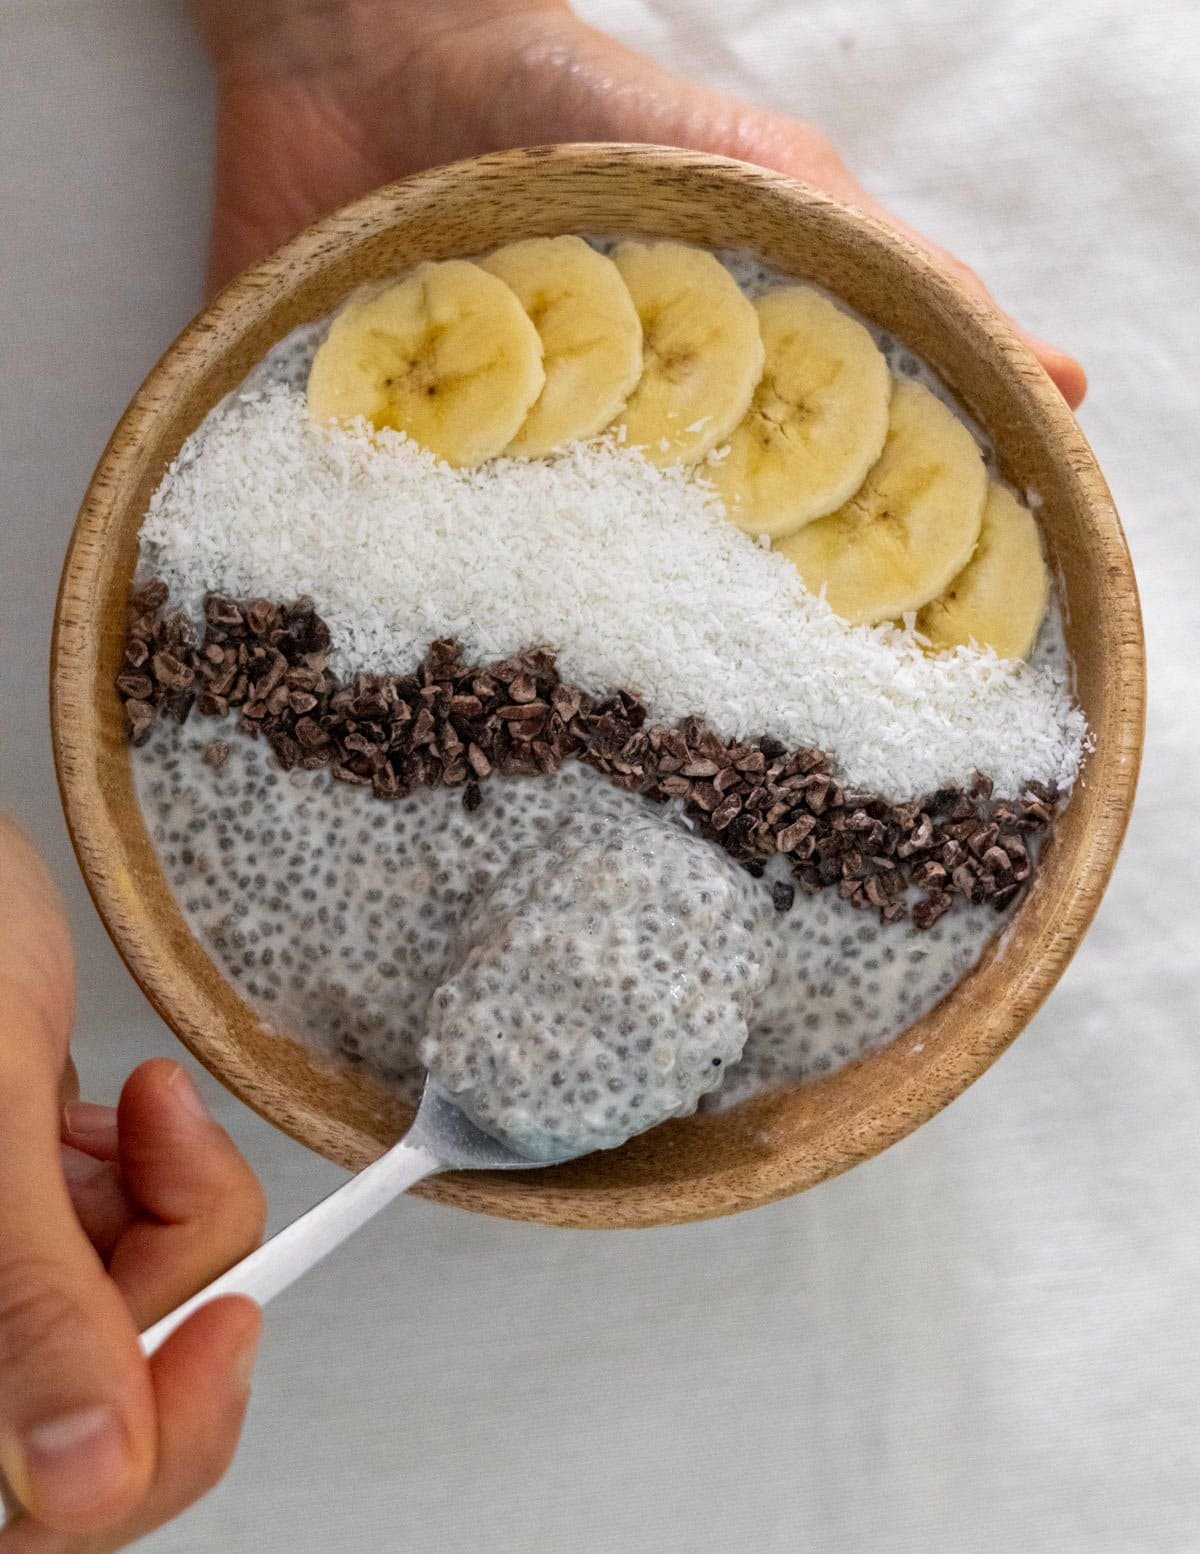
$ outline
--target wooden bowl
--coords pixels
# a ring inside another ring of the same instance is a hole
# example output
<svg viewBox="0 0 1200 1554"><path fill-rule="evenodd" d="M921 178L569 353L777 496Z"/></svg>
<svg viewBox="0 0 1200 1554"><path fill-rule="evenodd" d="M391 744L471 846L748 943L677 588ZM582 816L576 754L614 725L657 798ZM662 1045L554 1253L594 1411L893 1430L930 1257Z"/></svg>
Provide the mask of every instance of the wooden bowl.
<svg viewBox="0 0 1200 1554"><path fill-rule="evenodd" d="M1132 805L1143 735L1144 649L1135 580L1118 516L1087 444L1065 403L1006 320L888 229L787 178L733 161L665 148L605 145L551 147L497 154L425 173L381 190L318 224L238 279L183 332L139 390L101 459L74 529L57 602L52 673L52 735L66 817L80 863L107 928L144 992L194 1055L249 1105L295 1138L346 1167L362 1168L400 1135L410 1115L381 1084L267 1031L190 934L157 863L135 799L115 682L141 522L152 492L186 436L282 335L329 312L357 284L394 275L422 259L469 255L519 237L574 232L675 237L714 248L751 248L778 270L819 283L932 364L994 441L1006 477L1041 494L1044 531L1064 589L1080 699L1098 743L1030 891L1003 939L937 1007L890 1045L822 1080L755 1099L724 1113L667 1124L614 1151L551 1170L509 1175L463 1174L438 1178L419 1189L439 1201L503 1216L580 1227L644 1226L709 1217L759 1205L811 1186L885 1149L955 1098L1014 1040L1051 989L1088 928L1113 867Z"/></svg>

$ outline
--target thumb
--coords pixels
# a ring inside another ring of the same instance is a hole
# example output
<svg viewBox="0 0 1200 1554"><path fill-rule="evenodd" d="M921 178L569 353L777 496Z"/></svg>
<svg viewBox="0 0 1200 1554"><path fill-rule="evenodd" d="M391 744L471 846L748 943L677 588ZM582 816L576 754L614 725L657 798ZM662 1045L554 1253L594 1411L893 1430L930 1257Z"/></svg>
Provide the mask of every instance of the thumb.
<svg viewBox="0 0 1200 1554"><path fill-rule="evenodd" d="M21 835L0 819L0 1159L0 1469L13 1495L39 1523L61 1532L95 1532L126 1515L141 1498L155 1466L155 1416L149 1373L140 1353L132 1317L77 1222L62 1173L59 1143L59 1085L66 1054L73 998L70 945L62 909L48 875Z"/></svg>

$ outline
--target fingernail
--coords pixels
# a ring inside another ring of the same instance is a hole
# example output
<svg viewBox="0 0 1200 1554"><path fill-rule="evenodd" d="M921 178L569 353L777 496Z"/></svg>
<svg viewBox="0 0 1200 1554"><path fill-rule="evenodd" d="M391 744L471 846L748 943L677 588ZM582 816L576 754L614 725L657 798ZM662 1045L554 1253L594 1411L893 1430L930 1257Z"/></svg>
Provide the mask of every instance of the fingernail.
<svg viewBox="0 0 1200 1554"><path fill-rule="evenodd" d="M122 1423L111 1408L96 1405L45 1422L29 1430L24 1437L23 1485L13 1484L22 1501L35 1511L42 1509L77 1515L111 1498L129 1471L128 1439Z"/></svg>
<svg viewBox="0 0 1200 1554"><path fill-rule="evenodd" d="M1026 342L1037 356L1051 359L1061 365L1069 364L1073 366L1077 366L1075 359L1069 352L1038 336L1025 331L1024 336Z"/></svg>
<svg viewBox="0 0 1200 1554"><path fill-rule="evenodd" d="M232 1370L232 1380L236 1391L243 1396L248 1396L251 1390L251 1383L259 1346L259 1336L257 1332L237 1355L234 1360Z"/></svg>
<svg viewBox="0 0 1200 1554"><path fill-rule="evenodd" d="M112 1169L109 1165L67 1145L61 1145L60 1156L63 1174L68 1186L79 1187L90 1183L103 1173Z"/></svg>
<svg viewBox="0 0 1200 1554"><path fill-rule="evenodd" d="M90 1102L76 1100L67 1103L63 1109L63 1130L69 1140L84 1146L90 1151L107 1151L115 1153L118 1146L117 1109Z"/></svg>
<svg viewBox="0 0 1200 1554"><path fill-rule="evenodd" d="M177 1067L169 1082L171 1090L180 1108L196 1120L210 1120L210 1114L195 1085L184 1069Z"/></svg>

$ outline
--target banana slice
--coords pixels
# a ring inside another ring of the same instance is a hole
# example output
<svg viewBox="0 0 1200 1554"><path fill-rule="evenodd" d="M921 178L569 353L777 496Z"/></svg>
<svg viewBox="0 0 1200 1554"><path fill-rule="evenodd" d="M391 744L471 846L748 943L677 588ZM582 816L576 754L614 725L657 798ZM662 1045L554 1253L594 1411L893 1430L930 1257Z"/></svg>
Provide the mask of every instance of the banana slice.
<svg viewBox="0 0 1200 1554"><path fill-rule="evenodd" d="M1033 645L1049 601L1049 579L1036 520L1008 488L994 482L990 487L977 546L969 563L953 580L946 592L924 607L917 616L916 628L936 650L972 644L992 648L1000 658L1026 658Z"/></svg>
<svg viewBox="0 0 1200 1554"><path fill-rule="evenodd" d="M404 279L371 296L349 302L337 316L309 371L308 394L309 413L318 421L340 421L362 416L377 428L399 429L451 465L468 468L502 452L518 431L545 384L541 340L511 288L473 263L452 260L421 263Z"/></svg>
<svg viewBox="0 0 1200 1554"><path fill-rule="evenodd" d="M510 244L478 262L512 289L539 333L544 353L545 387L506 452L523 457L541 457L561 444L594 436L608 426L619 413L642 374L642 329L630 294L614 263L576 236L536 238Z"/></svg>
<svg viewBox="0 0 1200 1554"><path fill-rule="evenodd" d="M745 414L762 371L764 355L755 309L716 258L702 250L671 242L623 242L612 257L631 294L643 327L644 373L618 421L630 445L640 448L648 459L659 464L694 464L727 438Z"/></svg>
<svg viewBox="0 0 1200 1554"><path fill-rule="evenodd" d="M727 455L704 474L719 491L729 516L746 532L781 537L838 508L858 490L882 451L887 431L891 381L886 362L867 329L815 290L800 286L772 290L755 304L765 351L764 371L747 414L732 434Z"/></svg>
<svg viewBox="0 0 1200 1554"><path fill-rule="evenodd" d="M970 559L979 536L988 480L980 452L969 430L936 396L912 380L898 380L893 388L885 448L860 489L843 507L776 543L775 548L793 562L810 591L824 589L831 608L853 624L876 623L919 609L945 590Z"/></svg>

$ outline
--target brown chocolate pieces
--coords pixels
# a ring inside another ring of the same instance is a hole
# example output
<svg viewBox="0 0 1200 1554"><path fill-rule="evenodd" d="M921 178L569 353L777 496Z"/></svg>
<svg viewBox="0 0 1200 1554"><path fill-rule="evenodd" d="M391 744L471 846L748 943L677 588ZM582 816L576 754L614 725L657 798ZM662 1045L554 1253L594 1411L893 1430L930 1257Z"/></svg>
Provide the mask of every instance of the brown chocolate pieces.
<svg viewBox="0 0 1200 1554"><path fill-rule="evenodd" d="M942 789L919 802L897 803L837 783L829 756L808 746L789 751L775 737L726 741L700 718L689 717L672 727L649 723L641 698L623 690L601 700L559 680L554 654L540 647L487 666L466 665L454 640L435 640L414 675L359 675L343 684L327 668L330 633L308 598L284 607L260 598L244 603L213 594L205 600L203 636L182 612L163 613L169 590L158 579L141 586L131 598L129 631L118 683L132 743L145 743L160 709L183 721L193 709L206 718L238 713L242 729L267 739L283 769L329 767L332 777L393 801L423 786L461 786L468 812L483 803L482 783L493 773L531 776L555 771L569 758L585 763L617 785L659 802L680 802L698 830L756 876L776 853L786 859L794 883L772 882L775 909L789 910L797 887L807 893L836 886L841 897L891 923L909 916L909 888L926 892L910 911L917 928L931 928L959 897L1004 907L1013 901L1034 870L1028 837L1048 829L1060 800L1057 789L1031 781L1018 803L993 802L991 781L977 773L969 790ZM218 768L228 759L229 745L216 739L203 757Z"/></svg>

